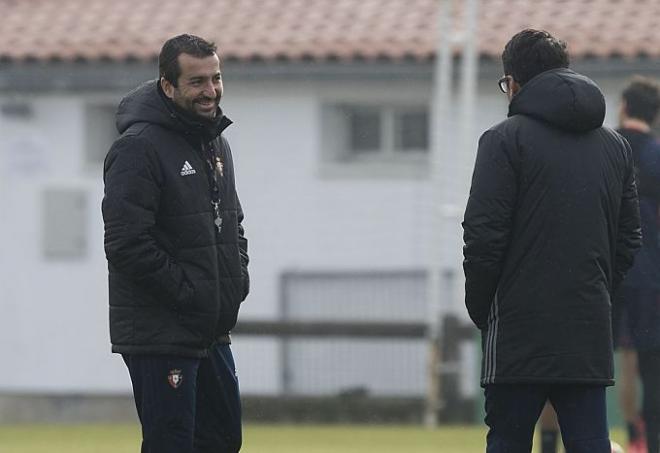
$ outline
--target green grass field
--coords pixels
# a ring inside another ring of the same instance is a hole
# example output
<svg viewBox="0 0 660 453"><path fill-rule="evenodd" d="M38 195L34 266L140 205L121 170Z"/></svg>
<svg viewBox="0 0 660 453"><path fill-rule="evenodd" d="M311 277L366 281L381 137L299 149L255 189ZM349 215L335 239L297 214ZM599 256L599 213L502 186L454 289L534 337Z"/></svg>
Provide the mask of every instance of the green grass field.
<svg viewBox="0 0 660 453"><path fill-rule="evenodd" d="M250 453L328 453L332 452L353 453L480 453L484 451L485 428L479 427L445 427L434 430L429 430L419 427L383 426L331 426L247 425L244 432L244 446L241 452ZM113 425L40 425L17 425L13 426L0 426L0 453L139 453L139 431L137 426ZM621 442L622 434L620 430L614 430L612 436L614 440Z"/></svg>

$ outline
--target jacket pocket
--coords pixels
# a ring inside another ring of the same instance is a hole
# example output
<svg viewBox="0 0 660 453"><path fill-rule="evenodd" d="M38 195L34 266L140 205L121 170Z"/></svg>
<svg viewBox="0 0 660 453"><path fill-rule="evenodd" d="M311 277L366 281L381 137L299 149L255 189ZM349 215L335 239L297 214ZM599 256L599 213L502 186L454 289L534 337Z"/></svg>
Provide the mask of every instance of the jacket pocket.
<svg viewBox="0 0 660 453"><path fill-rule="evenodd" d="M221 280L220 284L221 288L220 300L221 308L218 320L216 335L227 334L235 325L237 321L240 305L243 299L244 287L244 282L243 278L228 278Z"/></svg>
<svg viewBox="0 0 660 453"><path fill-rule="evenodd" d="M195 288L193 284L190 280L186 275L185 271L183 271L183 278L179 287L179 291L174 301L174 308L179 311L184 310L192 306L195 298Z"/></svg>

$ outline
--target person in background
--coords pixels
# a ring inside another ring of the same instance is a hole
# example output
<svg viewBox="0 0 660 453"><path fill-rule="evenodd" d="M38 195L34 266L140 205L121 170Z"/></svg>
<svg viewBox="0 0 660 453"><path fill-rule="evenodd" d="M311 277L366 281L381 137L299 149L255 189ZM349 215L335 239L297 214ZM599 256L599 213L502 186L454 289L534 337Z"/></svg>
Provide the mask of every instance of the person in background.
<svg viewBox="0 0 660 453"><path fill-rule="evenodd" d="M239 308L249 291L247 243L243 227L243 213L237 194L230 146L221 133L232 123L218 107L224 88L215 44L196 36L180 35L165 41L159 56L160 79L146 82L127 95L120 103L117 115L117 126L121 136L115 141L107 155L104 167L105 192L101 208L105 224L105 248L109 273L110 333L113 352L121 354L130 374L137 411L142 427L142 453L234 453L239 451L242 443L239 387L228 333L236 324Z"/></svg>
<svg viewBox="0 0 660 453"><path fill-rule="evenodd" d="M636 378L635 367L639 370L642 386L642 412L643 424L638 423L635 416L636 399L629 398L623 412L626 417L629 442L628 452L635 453L658 453L660 446L660 251L660 229L658 224L660 211L660 145L650 129L660 110L660 88L657 82L649 78L637 76L632 78L622 93L620 109L620 124L619 133L626 138L632 149L638 188L643 242L634 264L623 282L618 295L619 301L612 327L622 347L631 338L634 351L630 348L623 349L622 374L627 376L626 383L631 386ZM635 351L637 356L636 365L634 358Z"/></svg>
<svg viewBox="0 0 660 453"><path fill-rule="evenodd" d="M619 373L619 378L617 382L618 392L618 403L625 423L628 445L627 449L629 453L647 453L644 423L638 405L638 385L639 375L636 350L635 350L629 326L628 317L626 313L626 306L619 296L613 307L613 327L614 345L618 355Z"/></svg>
<svg viewBox="0 0 660 453"><path fill-rule="evenodd" d="M557 414L566 453L611 453L606 410L606 387L614 384L611 314L612 297L631 265L641 242L640 219L632 153L627 142L616 132L603 126L605 102L602 92L592 80L569 69L569 58L565 43L544 31L525 29L511 38L502 54L504 75L497 83L509 100L508 118L485 132L480 138L468 202L463 222L464 240L465 303L470 317L481 331L483 352L481 380L485 395L488 453L531 453L534 427L545 404L549 400Z"/></svg>

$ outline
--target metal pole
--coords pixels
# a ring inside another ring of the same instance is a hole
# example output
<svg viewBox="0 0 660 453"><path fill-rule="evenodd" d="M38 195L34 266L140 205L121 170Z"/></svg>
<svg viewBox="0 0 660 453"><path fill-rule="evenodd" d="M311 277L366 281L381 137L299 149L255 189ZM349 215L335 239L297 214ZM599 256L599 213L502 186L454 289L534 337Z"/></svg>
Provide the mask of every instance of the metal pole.
<svg viewBox="0 0 660 453"><path fill-rule="evenodd" d="M447 139L448 130L447 124L451 114L451 83L453 60L451 44L452 28L452 0L438 0L436 53L434 70L431 124L431 146L430 180L431 192L430 241L429 266L427 278L427 298L429 310L429 325L428 334L429 348L427 400L424 420L427 427L435 427L438 423L438 411L441 407L440 370L441 356L440 341L441 287L442 250L445 197L446 192L445 175L447 170L446 151L449 143ZM443 202L436 202L435 196L441 197Z"/></svg>
<svg viewBox="0 0 660 453"><path fill-rule="evenodd" d="M460 131L457 160L459 177L453 190L455 194L454 202L457 207L455 211L457 215L452 222L456 230L455 237L458 245L455 249L456 253L456 263L462 263L462 254L460 245L462 244L462 230L460 224L467 200L477 144L476 138L474 134L475 127L475 110L477 90L478 58L477 42L478 38L478 20L479 0L468 0L464 1L465 9L465 25L462 42L463 46L461 68L461 94L459 119ZM456 311L466 313L463 308L464 294L464 281L463 272L456 272L457 280L453 285L458 289L455 299L451 301Z"/></svg>

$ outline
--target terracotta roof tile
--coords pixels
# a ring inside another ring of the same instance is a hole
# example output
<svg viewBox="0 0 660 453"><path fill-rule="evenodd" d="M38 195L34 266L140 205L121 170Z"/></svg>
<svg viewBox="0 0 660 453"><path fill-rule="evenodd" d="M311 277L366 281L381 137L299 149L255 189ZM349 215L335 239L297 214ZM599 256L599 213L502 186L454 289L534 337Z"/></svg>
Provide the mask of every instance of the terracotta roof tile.
<svg viewBox="0 0 660 453"><path fill-rule="evenodd" d="M250 60L353 59L428 59L434 54L438 0L183 0L0 0L0 60L92 60L155 59L163 41L179 33L194 33L216 41L225 59ZM660 0L481 0L479 15L478 50L483 57L498 58L506 41L516 32L526 27L543 28L567 41L573 58L589 56L660 57ZM459 35L465 26L465 1L455 0L455 33Z"/></svg>

